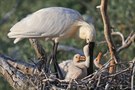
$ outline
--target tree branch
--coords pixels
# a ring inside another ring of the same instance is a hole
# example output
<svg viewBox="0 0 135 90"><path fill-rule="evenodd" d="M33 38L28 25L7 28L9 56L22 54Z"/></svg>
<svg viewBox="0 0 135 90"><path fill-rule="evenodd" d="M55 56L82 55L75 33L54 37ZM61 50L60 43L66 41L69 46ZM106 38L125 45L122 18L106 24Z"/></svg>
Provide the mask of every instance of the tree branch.
<svg viewBox="0 0 135 90"><path fill-rule="evenodd" d="M47 58L46 53L42 46L37 39L29 39L29 40L35 51L38 59L40 60L38 64L39 65L38 69L39 68L40 71L42 67L47 68L46 65L47 67L46 63L47 65Z"/></svg>
<svg viewBox="0 0 135 90"><path fill-rule="evenodd" d="M113 32L111 34L113 35L117 35L121 37L122 45L123 45L125 40L123 34L119 32Z"/></svg>
<svg viewBox="0 0 135 90"><path fill-rule="evenodd" d="M127 39L123 42L122 46L120 46L117 50L118 54L119 53L124 49L129 47L135 40L135 33L133 32L131 32Z"/></svg>
<svg viewBox="0 0 135 90"><path fill-rule="evenodd" d="M47 60L46 52L45 51L42 46L37 39L29 39L29 40L35 51L38 59L43 60Z"/></svg>
<svg viewBox="0 0 135 90"><path fill-rule="evenodd" d="M111 34L111 30L110 26L111 28L110 24L109 19L107 12L107 8L108 0L101 0L100 9L101 14L104 26L104 32L105 38L107 42L110 53L112 60L110 63L110 65L115 65L113 64L118 63L118 59L116 49L112 40ZM110 71L109 69L110 73L114 72L114 67L110 67Z"/></svg>
<svg viewBox="0 0 135 90"><path fill-rule="evenodd" d="M28 71L29 73L29 69L33 68L35 68L30 66L26 67L28 65L25 65L25 70L23 69L24 70L24 74L23 71L18 69L12 64L10 63L13 62L14 62L14 60L4 55L1 55L0 53L0 72L10 85L16 90L38 90L35 88L37 88L35 84L33 84L32 78L34 81L34 79L36 80L38 74L39 76L39 72L38 71L36 75L35 73L35 78L34 76L32 77L29 78L29 75L25 73L25 71ZM38 81L37 81L38 83L40 82ZM19 67L18 64L17 66ZM31 75L33 75L32 73ZM31 80L29 79L31 78Z"/></svg>
<svg viewBox="0 0 135 90"><path fill-rule="evenodd" d="M107 42L108 46L111 56L111 58L113 58L117 64L117 62L118 62L116 54L116 49L112 40L111 33L111 31L109 19L107 12L107 8L108 0L101 0L100 10L102 18L104 25L104 32L105 38Z"/></svg>

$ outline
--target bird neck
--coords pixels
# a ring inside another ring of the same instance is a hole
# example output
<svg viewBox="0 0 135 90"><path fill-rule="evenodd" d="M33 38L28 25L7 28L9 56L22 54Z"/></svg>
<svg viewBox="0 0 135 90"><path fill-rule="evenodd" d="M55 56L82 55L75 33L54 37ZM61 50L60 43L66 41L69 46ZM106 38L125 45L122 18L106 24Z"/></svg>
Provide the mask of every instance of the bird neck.
<svg viewBox="0 0 135 90"><path fill-rule="evenodd" d="M85 64L85 62L78 62L74 63L75 66L81 68L82 69L87 67Z"/></svg>
<svg viewBox="0 0 135 90"><path fill-rule="evenodd" d="M88 41L94 42L96 38L96 32L94 26L90 25L84 25L80 26L79 30L79 34L78 32L80 38L83 39L87 40L88 39L90 40ZM86 42L87 42L87 41L86 40Z"/></svg>
<svg viewBox="0 0 135 90"><path fill-rule="evenodd" d="M90 58L90 56L86 56L85 66L88 68L89 68Z"/></svg>
<svg viewBox="0 0 135 90"><path fill-rule="evenodd" d="M86 25L84 26L80 26L78 36L82 39L86 39L87 36L88 38L89 31L87 26Z"/></svg>

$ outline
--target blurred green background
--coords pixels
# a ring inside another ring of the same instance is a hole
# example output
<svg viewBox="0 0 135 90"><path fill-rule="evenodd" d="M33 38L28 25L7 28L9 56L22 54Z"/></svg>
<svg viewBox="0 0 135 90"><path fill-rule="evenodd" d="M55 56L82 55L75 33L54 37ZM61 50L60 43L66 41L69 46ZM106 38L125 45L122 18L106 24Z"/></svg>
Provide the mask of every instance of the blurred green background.
<svg viewBox="0 0 135 90"><path fill-rule="evenodd" d="M29 59L33 59L36 58L35 55L34 51L29 42L28 39L25 39L20 42L16 44L13 44L13 39L8 39L7 34L12 26L20 20L30 14L42 8L54 6L66 7L74 9L79 11L87 20L92 22L94 25L97 31L97 36L96 43L97 43L94 54L95 57L97 55L99 51L101 51L105 53L108 49L106 45L107 44L98 44L100 41L104 41L103 26L100 13L96 6L100 4L100 0L0 0L0 53L8 55L13 58L17 59L18 60L24 60L29 63ZM128 36L131 31L135 31L135 0L109 0L109 5L108 12L110 19L111 24L115 31L118 31L124 34L125 38ZM128 60L132 60L133 57L135 57L135 44L132 44L129 48L122 51L119 55L119 57L123 60L127 61ZM81 49L85 42L81 40L77 40L72 39L61 42L61 44L72 46ZM72 58L72 57L74 53L70 53L61 51L58 54L59 61L68 59ZM11 88L1 76L0 79L0 90L11 90ZM51 42L43 42L42 40L42 44L48 54L51 50L52 45ZM117 48L121 45L121 41L120 37L114 37L114 41ZM8 19L3 19L4 17ZM9 18L6 17L10 16L9 17Z"/></svg>

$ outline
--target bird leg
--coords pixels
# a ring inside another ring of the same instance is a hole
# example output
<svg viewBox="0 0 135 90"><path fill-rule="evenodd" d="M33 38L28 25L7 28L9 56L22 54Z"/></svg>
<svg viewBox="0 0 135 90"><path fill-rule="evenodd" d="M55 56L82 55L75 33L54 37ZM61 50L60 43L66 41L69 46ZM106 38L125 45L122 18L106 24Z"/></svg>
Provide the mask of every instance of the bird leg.
<svg viewBox="0 0 135 90"><path fill-rule="evenodd" d="M54 41L53 50L52 58L54 62L54 69L56 73L56 77L59 77L60 79L64 79L63 76L63 75L57 61L56 55L57 51L58 43L55 43Z"/></svg>
<svg viewBox="0 0 135 90"><path fill-rule="evenodd" d="M89 51L90 59L89 68L87 69L88 75L92 74L93 72L93 55L95 43L93 42L88 43L89 45Z"/></svg>

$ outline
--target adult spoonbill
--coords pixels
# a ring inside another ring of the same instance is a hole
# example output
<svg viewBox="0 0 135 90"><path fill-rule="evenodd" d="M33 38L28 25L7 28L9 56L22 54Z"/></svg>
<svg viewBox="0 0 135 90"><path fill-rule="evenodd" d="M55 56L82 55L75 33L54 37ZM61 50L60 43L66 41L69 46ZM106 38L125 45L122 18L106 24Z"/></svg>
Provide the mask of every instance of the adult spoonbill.
<svg viewBox="0 0 135 90"><path fill-rule="evenodd" d="M94 44L96 33L94 26L91 24L86 23L78 11L72 9L60 7L50 7L48 8L41 9L37 11L30 15L29 15L17 23L11 28L9 34L8 32L8 37L11 38L15 38L14 43L16 43L21 40L25 38L46 38L47 40L50 39L54 41L53 49L53 53L52 58L55 63L58 70L59 72L60 70L60 68L58 66L56 58L56 53L58 44L61 39L69 38L70 37L74 36L78 36L82 39L85 39L86 41L89 45L91 60L92 63L91 64L93 63L93 54ZM90 72L89 73L90 75Z"/></svg>

